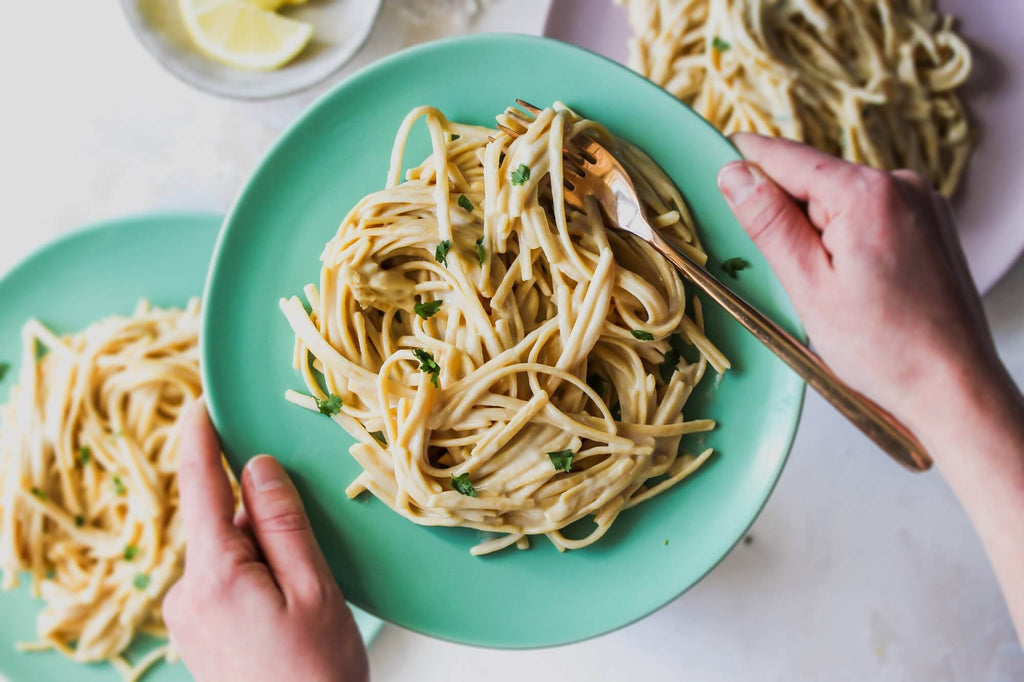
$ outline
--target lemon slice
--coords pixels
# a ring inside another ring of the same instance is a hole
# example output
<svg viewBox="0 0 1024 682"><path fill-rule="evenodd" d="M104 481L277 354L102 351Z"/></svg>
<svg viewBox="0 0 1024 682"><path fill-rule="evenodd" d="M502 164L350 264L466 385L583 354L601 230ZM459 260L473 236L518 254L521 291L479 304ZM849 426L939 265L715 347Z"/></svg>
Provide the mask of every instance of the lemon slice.
<svg viewBox="0 0 1024 682"><path fill-rule="evenodd" d="M180 0L183 18L191 36L201 50L209 56L230 66L258 70L270 70L278 68L295 58L309 42L313 32L312 26L306 23L279 16L245 0Z"/></svg>

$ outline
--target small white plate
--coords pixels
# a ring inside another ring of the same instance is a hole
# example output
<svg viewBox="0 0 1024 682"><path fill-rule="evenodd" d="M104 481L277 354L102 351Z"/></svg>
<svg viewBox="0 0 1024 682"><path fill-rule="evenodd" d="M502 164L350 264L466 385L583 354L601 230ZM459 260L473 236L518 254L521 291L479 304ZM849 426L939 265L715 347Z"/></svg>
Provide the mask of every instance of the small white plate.
<svg viewBox="0 0 1024 682"><path fill-rule="evenodd" d="M974 56L974 69L962 92L969 115L978 133L978 141L962 184L953 201L961 239L971 272L979 290L985 293L1024 252L1024 147L1021 143L1020 116L1024 108L1024 42L1020 38L1019 28L1024 22L1024 4L1019 0L942 0L938 9L957 18L959 30L971 46ZM630 35L626 12L609 1L579 0L559 0L552 3L544 35L579 45L624 64L627 58L627 41Z"/></svg>
<svg viewBox="0 0 1024 682"><path fill-rule="evenodd" d="M276 71L249 71L225 66L203 55L193 43L182 20L178 0L120 0L129 23L141 43L165 69L188 84L216 95L242 99L266 99L290 94L312 86L334 73L356 53L370 34L383 0L312 0L307 4L286 9L287 16L307 22L314 26L314 35L309 45L294 61Z"/></svg>

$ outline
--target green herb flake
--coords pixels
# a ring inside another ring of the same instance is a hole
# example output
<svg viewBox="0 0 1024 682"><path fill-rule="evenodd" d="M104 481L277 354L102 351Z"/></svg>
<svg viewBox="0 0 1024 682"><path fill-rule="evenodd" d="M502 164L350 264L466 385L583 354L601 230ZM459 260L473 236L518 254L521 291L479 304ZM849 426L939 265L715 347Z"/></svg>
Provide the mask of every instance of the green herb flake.
<svg viewBox="0 0 1024 682"><path fill-rule="evenodd" d="M149 575L145 573L139 573L134 576L133 585L137 590L141 591L146 589L149 585L151 580Z"/></svg>
<svg viewBox="0 0 1024 682"><path fill-rule="evenodd" d="M750 264L747 260L738 257L728 259L721 264L721 269L733 279L738 279L737 273L742 270L749 268Z"/></svg>
<svg viewBox="0 0 1024 682"><path fill-rule="evenodd" d="M526 183L530 178L530 168L524 164L521 163L511 174L510 178L513 185L520 186Z"/></svg>
<svg viewBox="0 0 1024 682"><path fill-rule="evenodd" d="M569 449L559 451L546 453L550 459L556 471L561 471L568 472L572 471L572 463L576 453Z"/></svg>
<svg viewBox="0 0 1024 682"><path fill-rule="evenodd" d="M669 545L669 540L667 539L665 539L663 543L665 547Z"/></svg>
<svg viewBox="0 0 1024 682"><path fill-rule="evenodd" d="M0 363L0 382L4 379L10 368L10 363Z"/></svg>
<svg viewBox="0 0 1024 682"><path fill-rule="evenodd" d="M30 491L32 495L41 500L47 500L47 494L40 489L36 487L31 487Z"/></svg>
<svg viewBox="0 0 1024 682"><path fill-rule="evenodd" d="M670 349L665 352L663 362L658 365L660 375L664 383L669 383L673 374L677 370L679 363L683 356L683 352L686 346L686 342L681 335L674 333L669 337Z"/></svg>
<svg viewBox="0 0 1024 682"><path fill-rule="evenodd" d="M453 142L459 139L460 139L461 136L458 134L454 134L454 132L451 136L451 141L453 141Z"/></svg>
<svg viewBox="0 0 1024 682"><path fill-rule="evenodd" d="M486 248L483 243L484 237L482 237L475 241L475 245L478 261L481 266L484 264L486 257Z"/></svg>
<svg viewBox="0 0 1024 682"><path fill-rule="evenodd" d="M447 256L451 248L451 240L441 240L438 244L435 250L435 260L443 265L447 266Z"/></svg>
<svg viewBox="0 0 1024 682"><path fill-rule="evenodd" d="M412 350L414 356L420 363L420 370L430 375L431 381L435 387L439 387L439 381L440 367L433 357L431 353L421 348Z"/></svg>
<svg viewBox="0 0 1024 682"><path fill-rule="evenodd" d="M588 385L599 395L603 395L606 388L606 380L600 375L595 373L588 375L586 380Z"/></svg>
<svg viewBox="0 0 1024 682"><path fill-rule="evenodd" d="M746 535L743 540L744 545L748 545L748 546L752 544L755 538L751 535Z"/></svg>
<svg viewBox="0 0 1024 682"><path fill-rule="evenodd" d="M671 378L677 369L681 357L680 352L673 348L665 352L663 362L658 365L659 373L662 380L666 384L670 382Z"/></svg>
<svg viewBox="0 0 1024 682"><path fill-rule="evenodd" d="M124 484L119 476L113 476L113 484L114 490L117 495L122 495L126 494L127 490Z"/></svg>
<svg viewBox="0 0 1024 682"><path fill-rule="evenodd" d="M468 212L472 212L474 209L474 205L470 200L465 194L461 194L458 199L457 202L459 206Z"/></svg>
<svg viewBox="0 0 1024 682"><path fill-rule="evenodd" d="M712 49L719 52L723 52L727 51L731 48L731 44L723 39L717 36L715 36L712 41Z"/></svg>
<svg viewBox="0 0 1024 682"><path fill-rule="evenodd" d="M74 522L75 526L80 528L85 525L85 520L84 516L80 515L76 515L74 518Z"/></svg>
<svg viewBox="0 0 1024 682"><path fill-rule="evenodd" d="M454 489L463 495L476 498L478 497L477 492L472 484L468 473L457 475L451 475L451 482Z"/></svg>
<svg viewBox="0 0 1024 682"><path fill-rule="evenodd" d="M374 431L369 434L376 440L382 444L386 445L387 441L385 436L382 431Z"/></svg>
<svg viewBox="0 0 1024 682"><path fill-rule="evenodd" d="M322 414L330 416L338 414L343 404L342 399L338 396L332 393L330 393L328 399L324 400L314 397L315 402L318 409Z"/></svg>
<svg viewBox="0 0 1024 682"><path fill-rule="evenodd" d="M81 466L86 466L90 463L92 455L90 446L80 446L78 450L78 461Z"/></svg>
<svg viewBox="0 0 1024 682"><path fill-rule="evenodd" d="M654 337L652 333L648 331L637 329L632 329L631 332L632 336L637 339L643 341L653 341Z"/></svg>
<svg viewBox="0 0 1024 682"><path fill-rule="evenodd" d="M440 309L443 303L442 299L433 301L415 304L413 308L414 312L423 319L428 319L437 313Z"/></svg>
<svg viewBox="0 0 1024 682"><path fill-rule="evenodd" d="M123 557L125 561L133 561L138 554L138 547L134 545L125 545L123 553Z"/></svg>

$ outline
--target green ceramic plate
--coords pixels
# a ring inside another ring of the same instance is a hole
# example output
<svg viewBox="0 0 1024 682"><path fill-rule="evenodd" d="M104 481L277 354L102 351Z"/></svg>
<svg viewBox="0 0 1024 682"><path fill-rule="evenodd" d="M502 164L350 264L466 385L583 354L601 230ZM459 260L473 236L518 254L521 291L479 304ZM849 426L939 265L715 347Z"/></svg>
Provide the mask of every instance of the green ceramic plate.
<svg viewBox="0 0 1024 682"><path fill-rule="evenodd" d="M706 305L709 334L734 361L735 369L718 383L711 377L687 406L689 417L715 417L722 426L705 440L720 452L699 474L673 491L622 515L604 539L587 549L559 555L543 538L532 549L476 558L467 552L484 534L473 530L418 527L369 497L350 502L342 491L360 470L346 452L352 440L331 421L285 402L284 391L304 385L291 366L293 335L278 308L278 298L300 293L304 284L318 280L319 254L356 200L383 186L394 134L405 113L418 104L434 104L455 120L488 125L516 96L541 105L561 100L647 150L678 184L694 210L715 270L726 257L742 256L753 264L734 284L760 308L799 333L794 314L770 269L733 219L716 188L716 171L738 156L730 144L688 108L632 72L584 50L550 40L508 35L486 35L442 41L402 52L342 82L307 111L268 154L238 198L222 230L208 280L202 347L205 378L213 416L234 467L263 451L279 456L298 480L331 565L349 598L367 611L408 628L455 641L498 647L531 647L565 643L609 631L654 611L695 583L730 550L759 512L780 473L797 424L804 384L726 315ZM418 163L429 151L423 128L417 128L405 158Z"/></svg>
<svg viewBox="0 0 1024 682"><path fill-rule="evenodd" d="M36 317L58 332L78 330L96 320L115 313L130 314L138 299L144 297L159 306L183 306L189 298L201 295L204 278L221 220L216 214L169 213L138 216L106 222L72 233L34 253L0 280L0 362L13 365L0 384L0 402L5 402L17 376L20 353L20 328L27 318ZM24 585L9 593L0 592L0 680L32 682L49 679L79 682L120 680L120 675L107 664L81 666L55 653L21 653L14 649L15 642L34 640L36 616L41 607ZM191 680L183 665L160 666L144 679L148 682ZM359 611L356 618L366 642L380 630L380 620ZM129 654L143 653L156 642L141 637Z"/></svg>

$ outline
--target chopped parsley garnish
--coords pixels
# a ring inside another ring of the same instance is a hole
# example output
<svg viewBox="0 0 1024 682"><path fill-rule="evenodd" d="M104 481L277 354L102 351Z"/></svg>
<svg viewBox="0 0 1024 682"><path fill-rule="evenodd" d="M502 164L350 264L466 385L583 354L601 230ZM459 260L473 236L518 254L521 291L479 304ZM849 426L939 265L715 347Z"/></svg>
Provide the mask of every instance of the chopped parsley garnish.
<svg viewBox="0 0 1024 682"><path fill-rule="evenodd" d="M80 446L78 450L78 461L80 465L84 467L90 463L92 454L90 446Z"/></svg>
<svg viewBox="0 0 1024 682"><path fill-rule="evenodd" d="M435 260L443 265L447 266L447 256L451 248L451 240L441 240L438 244L435 250Z"/></svg>
<svg viewBox="0 0 1024 682"><path fill-rule="evenodd" d="M611 416L613 421L620 422L622 418L621 413L621 405L618 403L610 409Z"/></svg>
<svg viewBox="0 0 1024 682"><path fill-rule="evenodd" d="M387 444L386 438L382 431L374 431L369 434L376 440L382 444Z"/></svg>
<svg viewBox="0 0 1024 682"><path fill-rule="evenodd" d="M530 168L524 164L521 163L511 174L510 178L513 185L520 186L526 183L530 177Z"/></svg>
<svg viewBox="0 0 1024 682"><path fill-rule="evenodd" d="M451 478L452 486L457 491L463 495L476 498L478 495L470 480L469 474L467 473L456 476L452 474Z"/></svg>
<svg viewBox="0 0 1024 682"><path fill-rule="evenodd" d="M734 279L738 279L737 272L750 267L750 263L745 259L738 257L728 259L722 263L721 268L724 272Z"/></svg>
<svg viewBox="0 0 1024 682"><path fill-rule="evenodd" d="M123 552L123 556L124 560L129 561L133 561L136 557L139 551L137 546L133 545L126 545Z"/></svg>
<svg viewBox="0 0 1024 682"><path fill-rule="evenodd" d="M568 472L572 471L572 463L576 453L569 449L559 451L546 453L550 459L556 471L561 471Z"/></svg>
<svg viewBox="0 0 1024 682"><path fill-rule="evenodd" d="M438 300L415 304L413 308L414 312L423 319L428 319L437 313L443 304L443 300Z"/></svg>
<svg viewBox="0 0 1024 682"><path fill-rule="evenodd" d="M430 375L431 381L435 387L439 387L439 378L440 368L431 353L421 348L412 350L414 356L420 363L420 370Z"/></svg>
<svg viewBox="0 0 1024 682"><path fill-rule="evenodd" d="M665 539L663 543L665 547L669 545L669 540L667 539Z"/></svg>
<svg viewBox="0 0 1024 682"><path fill-rule="evenodd" d="M643 341L653 341L654 337L652 333L648 331L637 329L632 329L631 332L632 336L637 339Z"/></svg>
<svg viewBox="0 0 1024 682"><path fill-rule="evenodd" d="M318 409L322 414L330 416L338 414L343 404L342 399L333 393L332 392L326 400L314 397L315 402Z"/></svg>
<svg viewBox="0 0 1024 682"><path fill-rule="evenodd" d="M486 249L483 243L484 237L480 237L475 243L476 251L478 259L479 264L482 265L484 264L486 256Z"/></svg>
<svg viewBox="0 0 1024 682"><path fill-rule="evenodd" d="M115 493L119 495L122 495L126 494L127 490L120 477L118 476L113 476L113 485Z"/></svg>
<svg viewBox="0 0 1024 682"><path fill-rule="evenodd" d="M0 381L2 381L6 375L10 368L9 363L0 363Z"/></svg>
<svg viewBox="0 0 1024 682"><path fill-rule="evenodd" d="M143 573L139 573L134 576L133 585L136 589L140 591L145 590L149 586L150 582L150 575Z"/></svg>
<svg viewBox="0 0 1024 682"><path fill-rule="evenodd" d="M451 141L455 141L459 139L460 139L461 136L458 134L452 134L451 137Z"/></svg>
<svg viewBox="0 0 1024 682"><path fill-rule="evenodd" d="M47 500L47 494L40 489L36 487L32 487L30 491L32 495L36 497L41 500Z"/></svg>
<svg viewBox="0 0 1024 682"><path fill-rule="evenodd" d="M712 47L714 51L723 52L728 50L731 48L731 44L723 39L717 36L715 36L712 41Z"/></svg>
<svg viewBox="0 0 1024 682"><path fill-rule="evenodd" d="M680 335L676 334L672 334L669 339L671 348L665 352L663 362L658 365L659 372L663 382L667 384L678 367L679 362L682 357L682 353L685 343Z"/></svg>
<svg viewBox="0 0 1024 682"><path fill-rule="evenodd" d="M457 202L459 206L468 212L473 212L474 206L467 196L465 194L461 194L458 199Z"/></svg>
<svg viewBox="0 0 1024 682"><path fill-rule="evenodd" d="M85 520L84 516L80 515L76 515L74 518L74 523L76 527L83 527L85 524Z"/></svg>
<svg viewBox="0 0 1024 682"><path fill-rule="evenodd" d="M603 395L606 387L606 380L600 375L595 373L588 375L586 380L588 385L596 392L600 395Z"/></svg>

